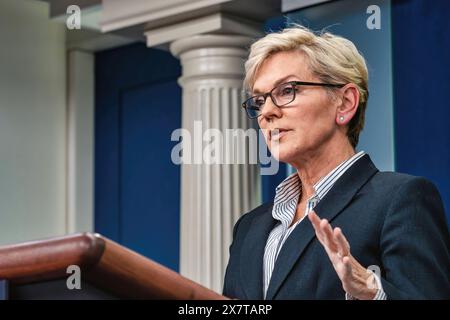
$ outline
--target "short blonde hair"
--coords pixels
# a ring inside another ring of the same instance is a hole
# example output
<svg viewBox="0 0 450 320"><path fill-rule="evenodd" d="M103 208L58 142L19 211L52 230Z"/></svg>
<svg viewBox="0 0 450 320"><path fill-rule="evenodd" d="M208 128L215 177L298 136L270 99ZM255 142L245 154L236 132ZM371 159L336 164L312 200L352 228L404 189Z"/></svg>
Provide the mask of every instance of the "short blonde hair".
<svg viewBox="0 0 450 320"><path fill-rule="evenodd" d="M348 125L347 137L354 148L358 143L360 133L364 126L365 111L369 94L368 89L368 72L365 60L351 41L342 37L326 32L317 34L307 28L297 24L294 24L279 32L270 33L252 44L248 59L245 64L246 75L244 81L244 86L246 90L252 90L259 69L265 60L277 52L297 50L303 52L308 59L310 71L322 81L328 83L352 83L356 85L360 94L360 98L357 112Z"/></svg>

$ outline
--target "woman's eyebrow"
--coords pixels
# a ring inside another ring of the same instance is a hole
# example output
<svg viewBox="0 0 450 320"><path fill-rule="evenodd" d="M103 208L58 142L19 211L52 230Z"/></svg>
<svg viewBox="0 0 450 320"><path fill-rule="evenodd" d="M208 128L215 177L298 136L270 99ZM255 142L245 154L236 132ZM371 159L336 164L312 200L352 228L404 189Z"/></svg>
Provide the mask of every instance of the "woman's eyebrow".
<svg viewBox="0 0 450 320"><path fill-rule="evenodd" d="M272 87L273 88L284 82L289 78L293 77L298 78L298 76L291 74L286 76L285 76L281 78L276 81L275 82ZM259 94L264 93L258 89L255 89L255 88L251 91L255 94Z"/></svg>

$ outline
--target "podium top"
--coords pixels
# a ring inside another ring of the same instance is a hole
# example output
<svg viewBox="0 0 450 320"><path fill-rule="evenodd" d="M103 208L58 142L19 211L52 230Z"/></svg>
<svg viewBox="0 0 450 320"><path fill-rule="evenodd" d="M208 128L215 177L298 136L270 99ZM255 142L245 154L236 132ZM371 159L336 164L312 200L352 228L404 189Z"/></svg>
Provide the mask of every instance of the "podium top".
<svg viewBox="0 0 450 320"><path fill-rule="evenodd" d="M98 234L90 233L77 234L36 241L4 246L0 247L0 280L7 280L16 285L32 283L64 278L69 276L66 272L69 265L76 265L80 267L82 279L104 290L109 291L122 298L137 299L179 299L184 300L199 299L203 300L227 298L190 280L163 266Z"/></svg>

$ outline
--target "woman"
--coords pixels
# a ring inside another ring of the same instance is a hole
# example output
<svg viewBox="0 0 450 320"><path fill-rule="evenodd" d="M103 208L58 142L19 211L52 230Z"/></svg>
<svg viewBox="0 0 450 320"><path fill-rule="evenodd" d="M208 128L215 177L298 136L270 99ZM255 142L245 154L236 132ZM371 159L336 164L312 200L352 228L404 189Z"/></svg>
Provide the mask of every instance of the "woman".
<svg viewBox="0 0 450 320"><path fill-rule="evenodd" d="M368 96L368 73L364 59L351 41L329 33L317 35L302 26L294 26L277 33L268 34L253 44L246 65L245 86L253 95L243 105L250 118L256 119L265 136L267 145L278 160L292 165L298 171L286 179L277 187L274 202L265 204L242 216L235 225L224 287L224 295L240 299L397 299L450 298L450 238L441 199L435 187L427 179L391 172L379 172L366 153L355 151L364 122L364 117Z"/></svg>

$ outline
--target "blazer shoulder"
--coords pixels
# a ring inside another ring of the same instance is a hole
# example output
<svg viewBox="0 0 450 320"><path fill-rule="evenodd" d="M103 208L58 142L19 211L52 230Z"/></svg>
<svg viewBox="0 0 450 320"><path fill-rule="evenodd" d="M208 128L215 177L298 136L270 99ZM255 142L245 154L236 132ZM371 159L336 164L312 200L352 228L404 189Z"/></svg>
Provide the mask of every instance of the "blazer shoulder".
<svg viewBox="0 0 450 320"><path fill-rule="evenodd" d="M370 182L377 190L381 190L392 195L392 192L396 192L405 187L414 189L415 188L419 188L426 187L437 191L437 189L433 183L425 177L417 176L401 173L386 171L382 172L377 172L372 178Z"/></svg>
<svg viewBox="0 0 450 320"><path fill-rule="evenodd" d="M401 173L389 172L379 172L372 178L366 191L371 194L374 199L377 199L382 202L390 209L397 210L406 206L406 203L413 204L417 207L421 205L425 205L426 209L435 213L437 212L445 217L444 209L441 195L435 184L428 179L420 176L415 176Z"/></svg>
<svg viewBox="0 0 450 320"><path fill-rule="evenodd" d="M240 238L247 233L252 223L255 218L265 214L271 214L271 208L274 204L272 202L268 202L261 205L242 215L237 221L234 225L233 230L233 242L230 248L230 253L234 243L239 241Z"/></svg>
<svg viewBox="0 0 450 320"><path fill-rule="evenodd" d="M236 237L237 232L238 228L241 230L246 229L244 230L248 229L251 224L251 223L255 218L265 214L271 214L271 210L270 210L273 205L273 202L266 202L259 206L246 213L243 214L237 221L234 226L233 231L233 239L237 238Z"/></svg>
<svg viewBox="0 0 450 320"><path fill-rule="evenodd" d="M244 214L240 217L236 224L237 224L245 220L245 221L249 222L253 220L255 218L264 214L271 214L271 210L270 210L273 205L273 202L266 202Z"/></svg>
<svg viewBox="0 0 450 320"><path fill-rule="evenodd" d="M374 175L374 179L376 179L380 181L381 182L388 182L392 184L395 184L400 185L406 183L415 179L419 178L419 177L407 174L389 171L379 171Z"/></svg>

